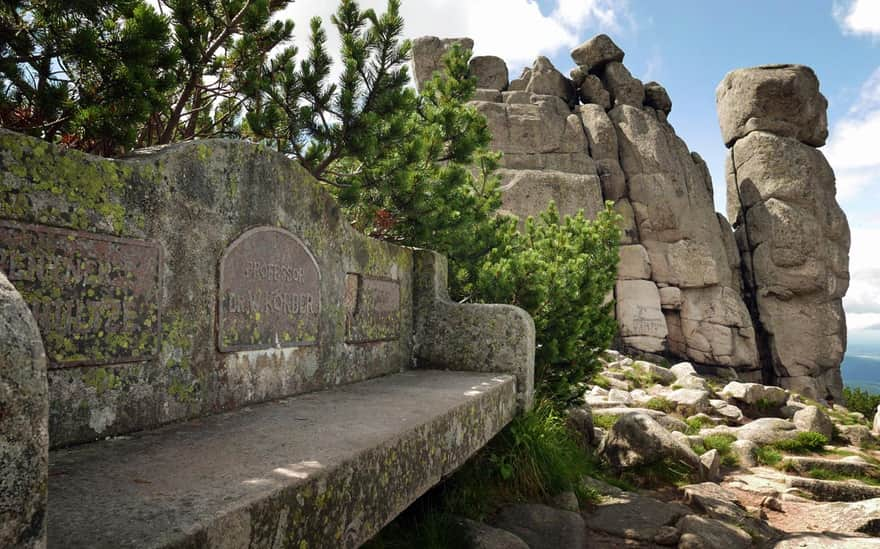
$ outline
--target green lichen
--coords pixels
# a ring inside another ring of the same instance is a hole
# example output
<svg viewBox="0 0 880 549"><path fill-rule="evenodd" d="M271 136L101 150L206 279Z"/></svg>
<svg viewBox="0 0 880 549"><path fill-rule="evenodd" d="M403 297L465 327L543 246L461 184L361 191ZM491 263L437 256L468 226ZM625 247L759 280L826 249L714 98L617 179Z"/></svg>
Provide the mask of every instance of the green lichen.
<svg viewBox="0 0 880 549"><path fill-rule="evenodd" d="M68 227L81 230L94 228L95 216L109 224L116 233L122 233L125 227L126 211L123 205L118 202L133 174L132 166L123 162L95 159L74 151L64 151L44 142L13 134L5 134L0 137L0 163L5 171L13 176L0 181L0 217ZM38 209L29 198L40 194L54 196L70 206L66 211L60 211L55 205ZM135 216L135 223L143 223L142 216Z"/></svg>
<svg viewBox="0 0 880 549"><path fill-rule="evenodd" d="M95 389L98 397L102 396L107 392L119 388L121 384L121 380L113 371L106 368L90 368L85 373L82 378L85 384Z"/></svg>

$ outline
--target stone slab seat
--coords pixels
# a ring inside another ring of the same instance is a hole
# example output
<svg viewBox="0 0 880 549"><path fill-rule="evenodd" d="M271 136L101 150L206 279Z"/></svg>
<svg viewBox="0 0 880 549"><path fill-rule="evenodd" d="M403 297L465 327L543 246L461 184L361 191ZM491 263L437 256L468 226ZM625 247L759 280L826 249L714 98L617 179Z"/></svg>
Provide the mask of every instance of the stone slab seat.
<svg viewBox="0 0 880 549"><path fill-rule="evenodd" d="M173 547L274 547L307 543L309 548L353 546L373 534L426 490L459 466L510 420L517 409L514 376L431 370L413 370L346 386L281 400L136 435L50 452L48 546L72 548Z"/></svg>
<svg viewBox="0 0 880 549"><path fill-rule="evenodd" d="M357 547L491 439L518 412L532 406L535 329L529 314L510 305L456 303L447 296L447 259L435 252L397 246L365 237L352 228L331 195L300 166L280 154L241 141L209 140L170 146L117 161L93 157L0 129L0 548L159 547L316 549Z"/></svg>

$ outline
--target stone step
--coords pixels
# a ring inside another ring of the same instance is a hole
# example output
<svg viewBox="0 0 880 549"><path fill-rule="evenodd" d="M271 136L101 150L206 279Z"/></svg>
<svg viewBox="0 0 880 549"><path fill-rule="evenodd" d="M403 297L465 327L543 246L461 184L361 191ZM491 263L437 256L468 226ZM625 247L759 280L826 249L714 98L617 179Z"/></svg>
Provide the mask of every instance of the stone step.
<svg viewBox="0 0 880 549"><path fill-rule="evenodd" d="M49 547L69 548L184 547L274 547L282 543L297 547L357 547L443 477L451 473L513 418L516 410L516 379L509 375L428 370L413 370L329 390L285 399L143 433L52 452L50 458L48 520Z"/></svg>
<svg viewBox="0 0 880 549"><path fill-rule="evenodd" d="M784 460L790 468L800 474L806 474L815 469L821 469L843 475L847 475L852 477L867 476L880 477L880 470L875 466L865 461L845 459L833 459L808 456L785 456Z"/></svg>
<svg viewBox="0 0 880 549"><path fill-rule="evenodd" d="M858 501L876 498L880 498L880 486L875 486L853 481L835 481L796 477L789 477L785 480L787 486L808 492L816 499L822 501Z"/></svg>

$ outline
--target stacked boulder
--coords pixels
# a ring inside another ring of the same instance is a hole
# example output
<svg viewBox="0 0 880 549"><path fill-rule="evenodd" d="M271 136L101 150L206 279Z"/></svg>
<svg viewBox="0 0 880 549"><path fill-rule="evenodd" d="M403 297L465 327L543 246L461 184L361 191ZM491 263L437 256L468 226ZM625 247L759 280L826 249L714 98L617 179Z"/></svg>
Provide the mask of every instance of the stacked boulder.
<svg viewBox="0 0 880 549"><path fill-rule="evenodd" d="M835 200L835 174L820 150L827 136L826 100L820 92L818 79L810 68L797 65L771 65L733 71L726 76L717 89L716 97L723 138L730 150L727 157L728 213L734 223L738 245L744 261L744 284L762 344L762 361L772 366L772 382L814 398L841 397L842 385L839 368L846 345L846 330L842 299L849 285L848 258L850 235L845 215Z"/></svg>
<svg viewBox="0 0 880 549"><path fill-rule="evenodd" d="M824 139L824 106L804 87L789 99L785 89L752 88L752 102L737 107L744 84L735 78L721 105L730 114L721 116L726 140L743 162L764 153L776 156L779 178L742 167L752 179L766 181L767 193L746 189L747 208L775 199L771 208L760 207L751 215L757 225L752 240L735 233L725 217L714 211L713 186L706 163L679 138L667 118L673 105L665 89L657 82L641 83L623 64L625 54L607 35L599 35L571 51L575 66L567 77L541 56L517 78L507 83L504 61L496 57L475 57L470 64L479 86L472 105L486 117L493 135L492 148L502 152L502 211L522 218L542 212L552 199L563 216L581 210L592 217L610 200L625 222L615 294L621 349L645 356L672 356L690 360L705 370L749 382L785 379L785 384L818 396L839 396L839 366L842 355L840 297L846 289L846 255L848 240L845 219L833 199L833 175L819 152L812 148ZM446 42L436 38L417 39L414 60L416 75L426 72L424 67L437 67ZM808 196L770 196L782 183L801 179L814 172ZM780 118L773 110L774 101L786 102L800 118ZM769 240L778 243L756 250L756 267L741 264L741 249L750 259L752 249ZM783 142L801 157L778 155L764 144ZM752 306L752 274L757 274L764 304ZM791 342L801 334L801 316L811 340L794 351ZM802 243L814 238L823 246L807 260ZM810 202L803 216L789 206ZM764 330L756 335L755 318L762 318ZM749 104L767 111L750 112ZM817 304L810 313L804 305Z"/></svg>

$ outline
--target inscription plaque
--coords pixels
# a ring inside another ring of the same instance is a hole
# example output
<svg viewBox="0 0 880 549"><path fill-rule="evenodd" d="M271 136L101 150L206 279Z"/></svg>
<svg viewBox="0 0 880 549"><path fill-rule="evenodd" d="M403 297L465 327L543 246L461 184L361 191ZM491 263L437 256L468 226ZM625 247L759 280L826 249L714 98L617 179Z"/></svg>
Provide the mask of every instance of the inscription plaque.
<svg viewBox="0 0 880 549"><path fill-rule="evenodd" d="M222 352L314 345L318 343L320 311L320 275L317 264L312 254L298 238L288 231L273 227L258 227L245 232L228 247L221 258L218 327L218 348Z"/></svg>
<svg viewBox="0 0 880 549"><path fill-rule="evenodd" d="M346 281L346 343L361 343L383 341L398 339L400 332L400 285L398 281L384 278L367 276L356 273L348 273Z"/></svg>
<svg viewBox="0 0 880 549"><path fill-rule="evenodd" d="M50 368L133 362L154 359L159 348L162 249L157 243L135 239L111 237L92 233L0 220L0 268L22 295L32 311L42 336Z"/></svg>

